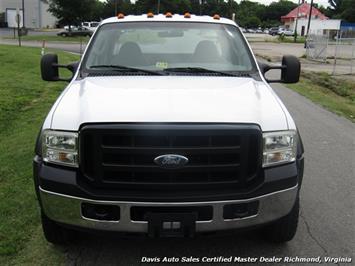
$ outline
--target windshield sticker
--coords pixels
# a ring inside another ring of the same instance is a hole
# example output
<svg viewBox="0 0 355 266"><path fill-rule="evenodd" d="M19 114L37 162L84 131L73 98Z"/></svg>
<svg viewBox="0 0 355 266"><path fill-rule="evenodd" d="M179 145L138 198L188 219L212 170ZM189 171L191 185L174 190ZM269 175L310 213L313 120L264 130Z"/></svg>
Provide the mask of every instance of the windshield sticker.
<svg viewBox="0 0 355 266"><path fill-rule="evenodd" d="M157 62L156 64L156 68L163 69L169 68L168 67L168 63L166 62Z"/></svg>

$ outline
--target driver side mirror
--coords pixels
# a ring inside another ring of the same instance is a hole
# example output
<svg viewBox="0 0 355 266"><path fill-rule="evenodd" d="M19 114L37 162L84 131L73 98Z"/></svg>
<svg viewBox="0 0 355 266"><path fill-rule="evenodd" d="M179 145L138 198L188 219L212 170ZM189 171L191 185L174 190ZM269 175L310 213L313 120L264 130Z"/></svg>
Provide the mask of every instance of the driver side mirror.
<svg viewBox="0 0 355 266"><path fill-rule="evenodd" d="M265 78L268 83L288 83L288 84L292 83L296 83L299 81L301 70L301 65L299 60L297 57L290 55L285 55L282 59L282 65L280 66L273 66L266 64L262 63L258 63L261 71ZM270 70L275 70L273 69L277 69L281 70L281 78L279 79L271 79L266 78L265 74Z"/></svg>
<svg viewBox="0 0 355 266"><path fill-rule="evenodd" d="M59 65L58 62L58 55L56 54L47 54L41 57L41 75L43 80L46 81L64 81L69 82L73 79L74 75L76 72L79 65L79 62L72 63L67 65ZM60 78L59 75L59 68L65 68L71 71L72 73L72 77L70 78Z"/></svg>

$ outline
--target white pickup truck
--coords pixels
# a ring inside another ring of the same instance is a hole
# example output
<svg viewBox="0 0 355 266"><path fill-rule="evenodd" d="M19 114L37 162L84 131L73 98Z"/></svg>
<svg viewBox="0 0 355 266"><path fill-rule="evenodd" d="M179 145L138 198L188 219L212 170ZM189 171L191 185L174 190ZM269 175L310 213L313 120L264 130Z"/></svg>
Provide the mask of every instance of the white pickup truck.
<svg viewBox="0 0 355 266"><path fill-rule="evenodd" d="M78 230L141 233L151 237L190 237L207 232L235 229L260 228L263 236L272 241L283 242L291 240L296 233L299 211L299 195L303 174L303 146L294 121L285 107L268 83L273 82L295 83L299 80L300 64L294 56L285 56L280 66L258 64L240 28L233 21L218 17L187 15L160 15L125 16L121 14L103 21L94 34L80 62L64 66L59 64L57 55L49 54L43 56L41 63L42 78L46 81L61 81L58 68L65 67L72 71L73 75L68 85L55 103L44 122L37 140L34 167L35 187L40 205L44 235L52 243L64 243ZM267 80L264 76L269 69L279 69L280 80Z"/></svg>

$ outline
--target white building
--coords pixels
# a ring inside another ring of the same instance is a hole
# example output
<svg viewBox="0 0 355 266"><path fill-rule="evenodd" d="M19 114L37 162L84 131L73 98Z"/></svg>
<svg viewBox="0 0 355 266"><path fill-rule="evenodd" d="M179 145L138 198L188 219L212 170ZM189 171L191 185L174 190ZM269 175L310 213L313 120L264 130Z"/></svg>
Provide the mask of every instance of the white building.
<svg viewBox="0 0 355 266"><path fill-rule="evenodd" d="M49 7L48 3L43 0L24 0L24 9L25 27L30 28L43 28L50 27L50 28L54 27L56 23L56 19L51 13L47 11ZM6 21L9 27L17 27L16 19L17 9L18 9L22 19L23 14L22 9L22 0L0 0L0 13L5 13L5 23ZM22 27L22 21L21 24Z"/></svg>
<svg viewBox="0 0 355 266"><path fill-rule="evenodd" d="M303 36L307 35L308 31L308 20L311 13L311 21L309 30L309 34L318 34L322 35L329 34L333 35L340 30L341 26L341 20L330 19L321 12L321 11L314 7L310 8L312 6L303 0L302 0L302 4L291 11L286 15L281 17L281 21L283 22L285 28L293 31L297 31L297 35ZM297 24L297 29L295 28Z"/></svg>
<svg viewBox="0 0 355 266"><path fill-rule="evenodd" d="M335 19L319 20L321 19L312 19L310 25L309 35L310 34L325 35L329 33L335 35L337 31L339 31L341 27L341 20ZM298 19L297 26L297 34L303 36L306 32L307 34L308 24L308 19Z"/></svg>

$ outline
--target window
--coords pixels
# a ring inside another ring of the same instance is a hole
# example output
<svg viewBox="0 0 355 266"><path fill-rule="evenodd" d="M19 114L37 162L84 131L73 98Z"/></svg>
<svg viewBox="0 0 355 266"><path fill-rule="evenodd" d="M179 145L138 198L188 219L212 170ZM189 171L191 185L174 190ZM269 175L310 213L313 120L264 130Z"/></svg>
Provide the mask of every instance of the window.
<svg viewBox="0 0 355 266"><path fill-rule="evenodd" d="M214 23L163 22L129 22L125 23L117 23L107 24L100 27L85 56L84 60L84 64L87 70L93 69L92 66L105 65L117 65L159 71L167 68L190 67L199 67L222 71L250 71L254 70L253 58L238 28L234 26Z"/></svg>

